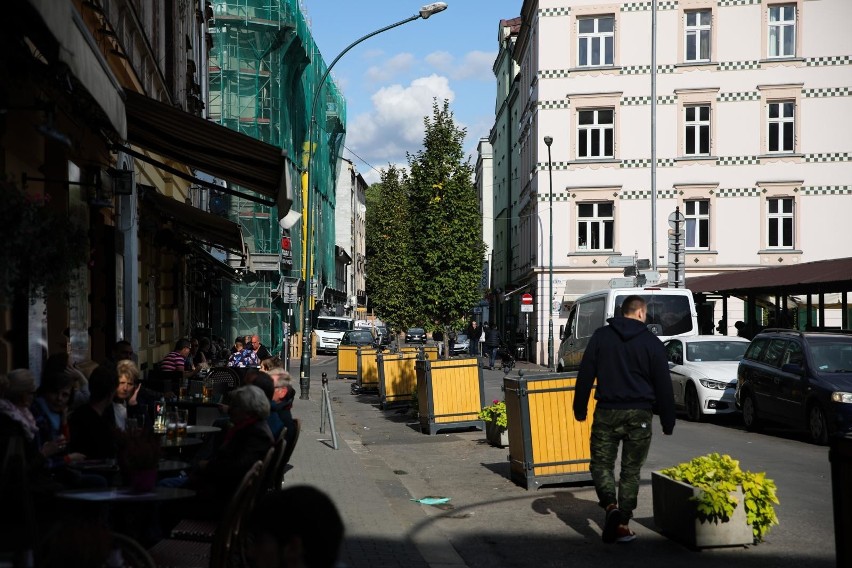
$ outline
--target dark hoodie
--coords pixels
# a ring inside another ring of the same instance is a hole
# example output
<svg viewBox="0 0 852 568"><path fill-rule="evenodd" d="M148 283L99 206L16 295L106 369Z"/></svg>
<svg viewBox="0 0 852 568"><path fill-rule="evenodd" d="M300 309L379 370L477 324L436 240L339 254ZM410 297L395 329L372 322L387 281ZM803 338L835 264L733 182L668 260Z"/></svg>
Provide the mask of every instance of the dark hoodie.
<svg viewBox="0 0 852 568"><path fill-rule="evenodd" d="M597 376L597 387L595 395L598 407L610 409L656 409L659 415L664 434L671 434L675 423L675 412L672 386L665 349L661 341L649 331L644 323L635 319L618 316L607 320L609 325L597 329L591 338L583 356L578 373L573 409L577 419L585 419L591 390Z"/></svg>

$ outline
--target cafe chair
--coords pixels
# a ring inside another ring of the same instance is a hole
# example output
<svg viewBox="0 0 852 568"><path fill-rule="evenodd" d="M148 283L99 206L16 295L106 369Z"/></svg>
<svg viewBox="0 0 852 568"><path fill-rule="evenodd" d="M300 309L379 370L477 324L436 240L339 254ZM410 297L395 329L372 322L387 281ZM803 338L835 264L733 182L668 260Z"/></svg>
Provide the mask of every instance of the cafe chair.
<svg viewBox="0 0 852 568"><path fill-rule="evenodd" d="M182 519L174 528L170 534L171 538L208 543L214 542L220 524L215 520L199 519ZM245 496L244 498L251 506L258 491L265 491L265 487L275 456L276 449L274 445L267 452L261 465L258 483L255 489Z"/></svg>
<svg viewBox="0 0 852 568"><path fill-rule="evenodd" d="M301 428L301 423L300 419L293 419L294 429L294 433L292 443L288 444L285 449L284 454L280 468L280 480L278 484L279 489L283 481L286 467L289 463L290 459L299 439Z"/></svg>
<svg viewBox="0 0 852 568"><path fill-rule="evenodd" d="M285 438L287 430L285 427L280 433L273 447L274 451L270 465L267 470L266 475L262 484L261 493L272 491L281 487L282 480L279 474L279 470L283 475L284 462L283 460L287 444Z"/></svg>
<svg viewBox="0 0 852 568"><path fill-rule="evenodd" d="M230 500L214 532L212 542L201 542L193 540L175 539L163 539L148 551L158 567L175 568L225 568L235 565L231 560L233 554L239 554L236 545L240 536L241 522L251 505L260 482L263 462L257 461L244 476L236 491Z"/></svg>
<svg viewBox="0 0 852 568"><path fill-rule="evenodd" d="M113 552L117 554L122 562L121 566L125 568L158 568L150 554L135 540L125 535L118 533L112 533L112 546Z"/></svg>
<svg viewBox="0 0 852 568"><path fill-rule="evenodd" d="M206 378L207 383L212 389L214 395L224 394L229 391L237 387L240 383L240 376L233 368L225 367L218 367L210 370Z"/></svg>

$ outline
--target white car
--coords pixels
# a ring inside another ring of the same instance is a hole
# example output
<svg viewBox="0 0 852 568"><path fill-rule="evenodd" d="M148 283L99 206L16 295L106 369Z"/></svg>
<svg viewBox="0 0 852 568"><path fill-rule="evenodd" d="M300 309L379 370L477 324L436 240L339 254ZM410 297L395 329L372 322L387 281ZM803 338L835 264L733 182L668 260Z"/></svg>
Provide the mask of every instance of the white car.
<svg viewBox="0 0 852 568"><path fill-rule="evenodd" d="M737 368L750 342L745 338L722 336L695 336L669 339L665 343L673 387L676 407L685 410L689 421L702 421L706 415L732 413L736 411L735 396L737 381Z"/></svg>

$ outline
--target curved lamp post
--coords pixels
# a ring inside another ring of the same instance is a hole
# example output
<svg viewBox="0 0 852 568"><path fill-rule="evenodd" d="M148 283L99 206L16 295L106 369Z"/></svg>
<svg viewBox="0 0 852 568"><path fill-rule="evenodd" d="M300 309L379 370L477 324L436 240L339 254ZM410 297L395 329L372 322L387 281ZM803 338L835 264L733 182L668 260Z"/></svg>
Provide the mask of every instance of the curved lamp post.
<svg viewBox="0 0 852 568"><path fill-rule="evenodd" d="M435 2L422 7L417 14L367 34L354 41L336 56L319 81L315 89L311 106L311 116L309 125L308 148L308 161L306 170L308 178L307 198L305 210L307 211L305 252L305 275L306 279L302 301L303 319L302 336L302 351L300 365L300 399L309 399L310 381L311 335L311 320L310 299L312 295L311 284L312 276L311 272L313 247L312 238L312 192L313 176L312 167L314 150L313 139L316 121L316 111L317 103L323 85L335 64L351 49L367 39L386 31L418 19L427 19L432 15L447 9L447 4L443 2Z"/></svg>
<svg viewBox="0 0 852 568"><path fill-rule="evenodd" d="M547 306L549 316L548 339L548 369L554 371L554 346L553 323L553 311L552 307L553 297L553 194L552 171L551 148L553 138L549 136L545 136L544 141L547 147L548 155L549 187L549 296Z"/></svg>

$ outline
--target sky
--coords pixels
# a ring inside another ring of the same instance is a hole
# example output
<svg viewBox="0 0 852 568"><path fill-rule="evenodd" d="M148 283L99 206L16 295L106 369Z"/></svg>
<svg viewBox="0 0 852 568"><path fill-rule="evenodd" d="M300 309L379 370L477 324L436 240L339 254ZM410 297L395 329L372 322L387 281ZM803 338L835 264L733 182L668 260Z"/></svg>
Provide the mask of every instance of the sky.
<svg viewBox="0 0 852 568"><path fill-rule="evenodd" d="M407 165L406 152L414 154L422 148L425 116L431 117L433 100L449 100L456 124L468 129L464 147L473 164L479 139L488 136L494 117L496 82L492 68L497 53L499 21L520 16L522 0L447 0L448 9L425 20L418 19L365 40L342 57L332 70L332 75L344 94L347 105L347 130L343 157L352 161L368 183L379 181L379 171L391 165ZM327 65L352 42L369 33L418 13L426 1L408 0L301 0L314 37Z"/></svg>

